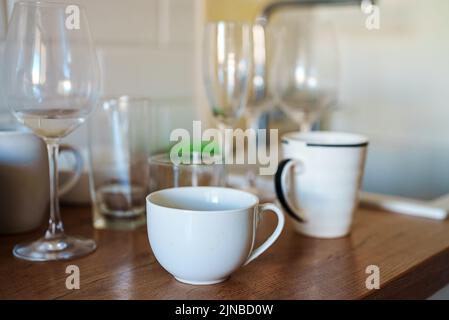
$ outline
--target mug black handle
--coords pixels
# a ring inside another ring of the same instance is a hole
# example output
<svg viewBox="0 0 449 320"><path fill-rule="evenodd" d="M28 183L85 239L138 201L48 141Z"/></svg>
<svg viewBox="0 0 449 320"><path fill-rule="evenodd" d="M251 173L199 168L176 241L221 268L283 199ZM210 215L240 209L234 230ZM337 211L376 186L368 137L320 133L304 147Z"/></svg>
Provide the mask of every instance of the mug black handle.
<svg viewBox="0 0 449 320"><path fill-rule="evenodd" d="M284 182L285 178L283 177L289 172L285 172L292 166L294 165L299 161L292 159L283 159L279 164L274 178L275 186L275 191L281 205L290 216L295 220L301 223L305 222L305 219L295 212L287 197L284 187Z"/></svg>

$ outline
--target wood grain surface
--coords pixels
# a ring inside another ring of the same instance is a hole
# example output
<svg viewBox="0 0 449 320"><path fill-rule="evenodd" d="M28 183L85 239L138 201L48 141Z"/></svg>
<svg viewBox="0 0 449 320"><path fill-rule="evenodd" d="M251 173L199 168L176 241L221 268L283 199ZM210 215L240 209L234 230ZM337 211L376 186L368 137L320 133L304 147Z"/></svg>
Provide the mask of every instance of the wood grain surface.
<svg viewBox="0 0 449 320"><path fill-rule="evenodd" d="M256 260L233 274L227 282L210 286L193 286L177 282L159 265L152 254L144 227L133 232L102 230L92 229L90 208L76 207L62 209L67 233L95 238L99 248L89 256L71 261L43 263L35 263L18 260L11 255L14 244L34 239L43 234L42 230L27 234L11 236L0 236L0 299L359 299L382 298L425 298L449 282L449 221L434 221L371 210L361 209L356 213L353 230L350 236L334 240L321 240L304 237L295 233L289 223L276 243ZM70 263L80 267L81 281L80 290L68 290L65 286L66 276L65 269ZM365 281L368 275L365 271L368 265L376 265L380 267L381 285L379 290L366 290ZM262 222L258 235L260 241L272 231L275 223L274 215L267 215Z"/></svg>

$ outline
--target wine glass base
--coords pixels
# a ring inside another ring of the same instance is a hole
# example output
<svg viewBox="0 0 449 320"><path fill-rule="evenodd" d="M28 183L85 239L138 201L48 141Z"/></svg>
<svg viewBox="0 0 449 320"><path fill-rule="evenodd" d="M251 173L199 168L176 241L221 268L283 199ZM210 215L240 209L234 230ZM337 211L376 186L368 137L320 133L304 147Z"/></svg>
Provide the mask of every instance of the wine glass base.
<svg viewBox="0 0 449 320"><path fill-rule="evenodd" d="M88 255L96 249L96 244L94 240L79 237L64 236L54 239L48 239L42 238L33 242L25 244L19 244L14 247L13 252L14 256L20 259L31 261L47 261L68 260Z"/></svg>

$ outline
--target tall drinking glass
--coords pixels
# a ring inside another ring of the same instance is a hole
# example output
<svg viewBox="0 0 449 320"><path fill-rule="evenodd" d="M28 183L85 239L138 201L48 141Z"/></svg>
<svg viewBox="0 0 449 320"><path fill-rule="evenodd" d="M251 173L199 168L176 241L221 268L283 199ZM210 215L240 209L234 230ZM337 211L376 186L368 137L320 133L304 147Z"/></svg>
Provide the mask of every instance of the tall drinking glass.
<svg viewBox="0 0 449 320"><path fill-rule="evenodd" d="M16 257L34 261L44 261L70 259L83 256L95 250L96 245L93 240L65 235L59 209L58 194L57 158L60 139L74 130L85 121L94 106L97 99L99 83L99 73L96 55L91 38L85 10L80 6L61 3L20 1L15 4L8 29L4 59L4 69L5 97L10 109L16 118L46 142L48 151L50 171L50 213L49 226L43 238L31 243L16 245L13 252Z"/></svg>
<svg viewBox="0 0 449 320"><path fill-rule="evenodd" d="M243 113L246 102L250 72L252 49L252 38L251 25L237 22L221 22L208 23L205 28L203 48L203 74L207 96L214 118L218 121L218 126L223 132L227 127L232 129ZM229 154L230 150L226 150L226 144L221 150L225 157Z"/></svg>
<svg viewBox="0 0 449 320"><path fill-rule="evenodd" d="M100 229L111 229L132 230L145 224L145 198L148 193L148 181L149 177L147 160L150 152L148 140L151 135L151 129L150 119L151 108L149 99L143 98L133 98L126 96L102 100L92 114L88 122L89 140L90 185L93 204L93 218L94 227Z"/></svg>

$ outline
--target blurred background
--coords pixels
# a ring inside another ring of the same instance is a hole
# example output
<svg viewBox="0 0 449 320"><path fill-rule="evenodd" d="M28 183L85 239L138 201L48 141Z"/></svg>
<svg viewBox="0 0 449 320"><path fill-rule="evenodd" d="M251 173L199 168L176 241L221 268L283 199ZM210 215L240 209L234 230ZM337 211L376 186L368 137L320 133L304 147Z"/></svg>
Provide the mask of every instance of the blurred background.
<svg viewBox="0 0 449 320"><path fill-rule="evenodd" d="M366 16L358 6L318 7L316 14L333 21L338 44L339 70L338 105L326 114L321 121L321 128L362 133L370 137L371 142L364 184L364 190L427 199L432 199L449 192L449 91L446 87L449 83L449 0L381 0L377 2L380 10L380 29L368 30L365 26ZM96 43L103 75L102 92L104 96L129 95L151 98L151 118L148 123L152 133L148 140L153 151L163 150L168 143L170 130L180 127L191 128L193 119L210 120L201 73L201 43L203 27L206 21L221 20L253 21L269 0L76 0L87 8L93 36ZM0 50L2 50L8 16L15 1L0 0ZM65 140L82 148L86 146L86 126L82 126ZM273 121L287 130L295 127L288 119L276 117ZM2 101L0 107L0 121L7 121L11 116ZM282 15L295 15L299 9L288 9L277 14L276 21L282 20Z"/></svg>

